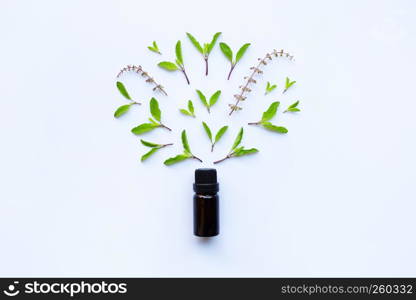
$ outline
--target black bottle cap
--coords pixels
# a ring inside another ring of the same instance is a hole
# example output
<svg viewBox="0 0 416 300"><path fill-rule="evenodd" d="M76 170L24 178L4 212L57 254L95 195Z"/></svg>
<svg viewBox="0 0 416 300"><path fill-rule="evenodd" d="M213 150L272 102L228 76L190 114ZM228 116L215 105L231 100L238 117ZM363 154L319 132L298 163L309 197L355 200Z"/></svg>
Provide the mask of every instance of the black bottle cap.
<svg viewBox="0 0 416 300"><path fill-rule="evenodd" d="M195 192L199 194L210 193L217 193L219 190L219 185L217 181L217 174L216 169L210 168L201 168L195 170L195 182L193 186Z"/></svg>

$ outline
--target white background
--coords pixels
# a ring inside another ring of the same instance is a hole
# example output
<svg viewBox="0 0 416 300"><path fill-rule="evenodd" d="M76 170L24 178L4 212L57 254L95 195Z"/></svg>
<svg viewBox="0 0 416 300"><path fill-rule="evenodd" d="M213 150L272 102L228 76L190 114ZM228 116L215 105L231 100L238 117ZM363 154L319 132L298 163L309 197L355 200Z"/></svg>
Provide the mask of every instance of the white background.
<svg viewBox="0 0 416 300"><path fill-rule="evenodd" d="M415 66L415 1L409 1L10 1L0 3L0 113L0 174L1 190L0 213L0 276L416 276L415 203L416 131ZM218 166L221 203L221 235L204 241L192 235L192 187L194 170L226 155L239 128L245 125L244 145L261 149L257 155L229 160ZM133 74L121 77L132 97L145 102L117 121L112 117L114 110L125 102L115 87L115 74L125 64L140 64L165 86L170 97L158 96L165 123L175 129L172 133L159 129L143 137L155 142L175 142L174 147L163 149L142 165L139 157L147 150L129 130L149 117L148 101L153 94L149 85ZM265 67L263 75L238 114L228 117L227 108L249 68L261 56L275 48L288 50L297 57L294 63L279 59ZM188 30L202 42L209 41L216 31L223 31L220 40L228 43L234 51L247 41L253 44L236 68L229 83L225 79L230 66L217 46L210 55L210 75L205 78L203 60L184 35ZM282 106L273 122L287 127L289 132L285 137L245 123L258 120L271 102L281 100ZM185 63L191 82L188 87L180 73L169 73L157 68L157 62L174 58L174 45L178 39L182 40ZM180 152L180 132L187 128L191 149L206 162L189 161L170 167L163 166L163 160ZM205 120L215 131L227 123L230 127L212 155L200 120ZM196 97L197 88L210 95L219 88L224 92L209 116ZM197 120L179 114L178 107L185 107L188 98L195 101ZM282 114L282 109L299 99L301 112L297 114ZM283 97L282 88L286 75L298 81ZM163 52L162 58L146 49L155 39ZM264 97L266 80L278 84L278 89Z"/></svg>

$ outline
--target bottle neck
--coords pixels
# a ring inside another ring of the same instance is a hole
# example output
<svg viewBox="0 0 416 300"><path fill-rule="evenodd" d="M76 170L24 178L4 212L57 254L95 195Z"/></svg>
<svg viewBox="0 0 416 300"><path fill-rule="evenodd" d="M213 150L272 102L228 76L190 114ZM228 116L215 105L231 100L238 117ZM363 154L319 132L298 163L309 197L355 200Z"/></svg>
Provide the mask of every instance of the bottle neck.
<svg viewBox="0 0 416 300"><path fill-rule="evenodd" d="M217 193L216 192L210 193L203 192L205 193L201 194L203 193L196 193L195 195L200 198L211 198L217 196Z"/></svg>
<svg viewBox="0 0 416 300"><path fill-rule="evenodd" d="M208 184L195 184L197 183L193 184L193 189L195 193L204 195L208 194L209 195L215 195L219 190L219 185L218 183Z"/></svg>

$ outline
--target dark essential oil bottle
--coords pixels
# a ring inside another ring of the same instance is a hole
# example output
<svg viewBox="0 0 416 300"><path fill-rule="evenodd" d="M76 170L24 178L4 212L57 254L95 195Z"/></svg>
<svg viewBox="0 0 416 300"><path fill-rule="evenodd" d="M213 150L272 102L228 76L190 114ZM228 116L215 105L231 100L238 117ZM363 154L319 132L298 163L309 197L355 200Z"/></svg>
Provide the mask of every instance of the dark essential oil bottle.
<svg viewBox="0 0 416 300"><path fill-rule="evenodd" d="M194 235L201 237L211 237L219 234L219 198L217 194L219 190L219 185L217 181L217 174L216 169L208 168L195 169L195 181L193 188L195 193L193 203L194 201Z"/></svg>

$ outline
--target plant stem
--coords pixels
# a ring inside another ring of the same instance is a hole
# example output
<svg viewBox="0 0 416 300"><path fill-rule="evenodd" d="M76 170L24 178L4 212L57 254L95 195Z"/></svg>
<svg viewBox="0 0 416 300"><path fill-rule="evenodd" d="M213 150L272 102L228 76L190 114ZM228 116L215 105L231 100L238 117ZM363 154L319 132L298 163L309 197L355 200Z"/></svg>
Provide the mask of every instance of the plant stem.
<svg viewBox="0 0 416 300"><path fill-rule="evenodd" d="M193 155L192 154L192 158L197 160L202 163L203 161L199 158Z"/></svg>
<svg viewBox="0 0 416 300"><path fill-rule="evenodd" d="M169 96L168 95L164 89L161 85L159 85L155 88L162 92L165 96Z"/></svg>
<svg viewBox="0 0 416 300"><path fill-rule="evenodd" d="M172 131L171 128L170 128L165 125L161 123L160 122L160 127L164 128L170 131Z"/></svg>
<svg viewBox="0 0 416 300"><path fill-rule="evenodd" d="M262 122L251 122L249 123L247 124L249 125L258 125Z"/></svg>
<svg viewBox="0 0 416 300"><path fill-rule="evenodd" d="M260 67L263 63L266 64L265 61L267 58L272 61L272 54L276 57L280 57L284 56L290 58L288 59L293 60L293 56L286 52L284 52L283 48L281 51L273 50L273 52L269 53L267 53L263 59L259 59L259 62L256 67L253 67L253 71L249 77L248 76L245 85L241 88L241 92L238 96L236 103L231 107L231 110L229 114L230 115L236 110L239 103L244 97L243 97L246 92L246 90L249 85L252 81L254 76L260 69Z"/></svg>
<svg viewBox="0 0 416 300"><path fill-rule="evenodd" d="M206 66L205 71L205 75L208 76L208 57L204 57L205 63L205 68Z"/></svg>
<svg viewBox="0 0 416 300"><path fill-rule="evenodd" d="M211 147L211 152L213 152L214 147L215 143L213 143Z"/></svg>
<svg viewBox="0 0 416 300"><path fill-rule="evenodd" d="M232 73L234 69L235 65L236 64L232 64L231 67L230 71L228 75L227 80L229 80Z"/></svg>
<svg viewBox="0 0 416 300"><path fill-rule="evenodd" d="M189 79L184 68L182 66L181 70L185 77L188 84L189 86L190 82Z"/></svg>
<svg viewBox="0 0 416 300"><path fill-rule="evenodd" d="M154 80L155 79L148 74L150 73L145 72L139 64L139 66L131 65L127 65L127 66L121 69L117 76L118 79L122 74L123 74L126 72L130 72L130 71L141 75L147 79L150 79L147 82L151 83L156 86L152 89L154 90L157 89L159 90L167 96L167 94L163 87L158 83Z"/></svg>
<svg viewBox="0 0 416 300"><path fill-rule="evenodd" d="M228 155L222 159L219 160L214 162L214 164L217 164L226 160L227 159L232 158L230 157L232 156Z"/></svg>
<svg viewBox="0 0 416 300"><path fill-rule="evenodd" d="M253 71L247 80L247 81L242 90L241 91L240 96L243 97L245 90L248 86L250 84L251 80L254 76L261 65L263 60L267 58L267 55L264 59L260 60L256 67L253 70ZM235 111L235 107L233 108L232 108L229 114L231 117L231 114ZM237 101L235 105L236 107L239 104L240 100L241 99L237 99Z"/></svg>
<svg viewBox="0 0 416 300"><path fill-rule="evenodd" d="M132 104L133 105L138 104L136 105L141 105L141 103L140 102L132 101L131 105Z"/></svg>
<svg viewBox="0 0 416 300"><path fill-rule="evenodd" d="M289 89L285 88L283 92L283 94Z"/></svg>
<svg viewBox="0 0 416 300"><path fill-rule="evenodd" d="M162 148L173 145L173 143L169 143L167 144L160 145L162 146L159 148Z"/></svg>

